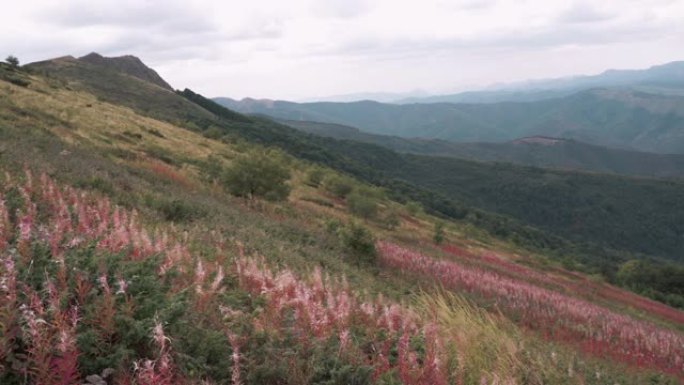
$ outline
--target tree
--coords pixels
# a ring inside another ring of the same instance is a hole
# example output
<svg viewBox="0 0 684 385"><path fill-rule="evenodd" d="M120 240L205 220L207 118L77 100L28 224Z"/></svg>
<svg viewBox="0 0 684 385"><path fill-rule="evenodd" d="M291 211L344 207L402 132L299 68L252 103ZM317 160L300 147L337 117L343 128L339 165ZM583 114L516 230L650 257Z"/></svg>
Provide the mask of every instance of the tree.
<svg viewBox="0 0 684 385"><path fill-rule="evenodd" d="M19 59L12 55L9 55L5 60L11 67L16 69L17 68L19 67Z"/></svg>
<svg viewBox="0 0 684 385"><path fill-rule="evenodd" d="M439 221L435 223L433 239L434 243L439 245L440 244L444 241L444 223L440 221Z"/></svg>
<svg viewBox="0 0 684 385"><path fill-rule="evenodd" d="M321 168L314 167L307 173L306 180L306 184L313 187L319 187L325 176L325 174L324 170L320 169Z"/></svg>
<svg viewBox="0 0 684 385"><path fill-rule="evenodd" d="M349 251L357 264L375 264L377 257L377 253L375 247L375 238L369 229L351 220L345 227L338 229L338 233L344 245Z"/></svg>
<svg viewBox="0 0 684 385"><path fill-rule="evenodd" d="M334 195L340 198L344 198L345 197L352 192L354 186L352 181L348 178L334 175L329 175L331 176L326 177L323 183L325 189Z"/></svg>
<svg viewBox="0 0 684 385"><path fill-rule="evenodd" d="M415 216L419 213L423 211L422 205L420 203L413 201L409 202L405 205L407 211L411 216Z"/></svg>
<svg viewBox="0 0 684 385"><path fill-rule="evenodd" d="M222 181L231 194L237 196L250 198L259 197L269 200L275 201L287 199L290 191L290 187L287 183L290 177L290 170L283 165L282 156L276 152L270 151L253 151L234 160L232 165L224 171Z"/></svg>
<svg viewBox="0 0 684 385"><path fill-rule="evenodd" d="M377 202L373 197L363 194L359 192L353 192L347 196L346 200L348 209L352 214L365 219L371 219L375 217L377 213L378 206Z"/></svg>

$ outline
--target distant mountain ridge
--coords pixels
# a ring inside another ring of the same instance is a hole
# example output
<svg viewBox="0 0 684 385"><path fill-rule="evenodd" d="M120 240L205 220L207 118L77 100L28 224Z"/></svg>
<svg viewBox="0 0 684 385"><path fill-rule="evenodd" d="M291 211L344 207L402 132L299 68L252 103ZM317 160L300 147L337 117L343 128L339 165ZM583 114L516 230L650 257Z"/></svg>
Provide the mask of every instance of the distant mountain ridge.
<svg viewBox="0 0 684 385"><path fill-rule="evenodd" d="M278 120L279 122L312 134L344 140L351 140L379 145L399 152L423 155L451 157L488 162L508 162L522 165L549 168L654 177L684 177L684 155L666 155L607 148L568 139L539 136L526 137L503 143L458 143L435 139L404 138L365 133L356 128L342 125L314 122Z"/></svg>
<svg viewBox="0 0 684 385"><path fill-rule="evenodd" d="M600 74L540 80L535 80L505 85L489 90L470 91L452 94L405 98L394 102L401 104L416 103L495 103L509 101L535 101L561 97L580 91L595 88L612 88L616 87L659 94L674 95L684 95L684 61L676 61L644 69L636 70L607 70Z"/></svg>
<svg viewBox="0 0 684 385"><path fill-rule="evenodd" d="M246 99L240 101L224 98L214 99L220 104L243 113L267 115L279 119L332 123L356 127L368 133L414 138L441 139L460 142L505 142L528 136L543 136L567 138L603 146L646 152L684 154L684 96L662 95L630 90L608 88L587 90L559 98L529 102L507 102L488 104L463 104L446 103L398 105L366 101L350 103L296 103L281 101Z"/></svg>

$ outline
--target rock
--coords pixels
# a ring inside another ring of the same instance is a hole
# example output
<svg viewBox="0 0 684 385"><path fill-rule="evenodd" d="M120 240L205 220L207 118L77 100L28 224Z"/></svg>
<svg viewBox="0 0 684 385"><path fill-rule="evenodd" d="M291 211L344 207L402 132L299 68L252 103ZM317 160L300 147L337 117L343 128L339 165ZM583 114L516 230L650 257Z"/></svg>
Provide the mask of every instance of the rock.
<svg viewBox="0 0 684 385"><path fill-rule="evenodd" d="M107 383L103 378L98 375L90 375L86 377L86 381L90 384L95 385L107 385Z"/></svg>
<svg viewBox="0 0 684 385"><path fill-rule="evenodd" d="M107 379L115 373L115 370L111 368L107 368L102 371L101 376L103 379Z"/></svg>

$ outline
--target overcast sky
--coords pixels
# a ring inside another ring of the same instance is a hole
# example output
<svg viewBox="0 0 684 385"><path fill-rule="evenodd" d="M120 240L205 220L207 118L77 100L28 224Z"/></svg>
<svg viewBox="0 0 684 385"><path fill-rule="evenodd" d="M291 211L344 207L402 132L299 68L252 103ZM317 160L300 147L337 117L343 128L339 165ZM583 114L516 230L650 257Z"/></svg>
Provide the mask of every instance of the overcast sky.
<svg viewBox="0 0 684 385"><path fill-rule="evenodd" d="M361 92L404 92L416 90L440 93L469 89L494 83L600 72L608 68L640 68L675 60L684 60L684 0L604 0L600 1L526 0L202 0L195 1L87 0L61 0L47 1L20 0L3 2L0 32L0 55L15 54L23 63L69 54L80 57L94 50L106 56L134 54L154 68L175 88L190 88L209 96L297 99Z"/></svg>

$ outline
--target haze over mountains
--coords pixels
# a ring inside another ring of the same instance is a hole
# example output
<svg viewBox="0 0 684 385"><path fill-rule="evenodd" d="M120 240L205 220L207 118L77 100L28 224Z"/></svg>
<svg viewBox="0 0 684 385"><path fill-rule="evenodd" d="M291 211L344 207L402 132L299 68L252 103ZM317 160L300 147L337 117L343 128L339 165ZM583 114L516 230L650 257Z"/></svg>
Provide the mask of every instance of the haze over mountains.
<svg viewBox="0 0 684 385"><path fill-rule="evenodd" d="M492 103L508 101L533 101L565 96L578 91L594 88L606 88L621 87L653 93L684 95L684 61L676 61L640 70L607 70L600 74L568 77L555 79L532 80L528 81L495 86L488 90L472 91L446 95L435 95L424 97L412 97L393 101L399 103L436 103L441 102L464 103Z"/></svg>
<svg viewBox="0 0 684 385"><path fill-rule="evenodd" d="M608 71L599 76L543 81L534 84L534 90L501 91L507 101L492 103L489 92L460 96L453 100L469 100L469 103L429 103L391 104L366 101L347 103L320 102L316 103L295 103L284 101L245 99L238 101L227 98L215 98L216 101L232 109L249 114L260 114L293 121L311 121L352 126L369 133L414 138L440 139L461 142L505 142L528 136L545 136L577 140L597 145L637 151L671 154L684 154L684 62L676 62L640 71Z"/></svg>
<svg viewBox="0 0 684 385"><path fill-rule="evenodd" d="M400 137L367 133L353 127L329 123L289 120L278 120L279 122L312 134L344 140L350 140L378 145L400 152L434 156L442 156L490 162L507 162L533 166L570 170L583 170L596 172L655 177L684 177L684 155L676 154L659 154L611 148L589 144L570 139L562 139L537 136L523 138L501 143L473 142L456 142L437 139L404 138Z"/></svg>

